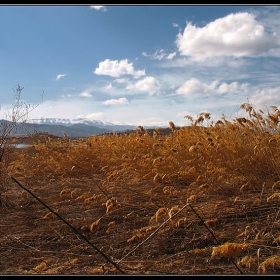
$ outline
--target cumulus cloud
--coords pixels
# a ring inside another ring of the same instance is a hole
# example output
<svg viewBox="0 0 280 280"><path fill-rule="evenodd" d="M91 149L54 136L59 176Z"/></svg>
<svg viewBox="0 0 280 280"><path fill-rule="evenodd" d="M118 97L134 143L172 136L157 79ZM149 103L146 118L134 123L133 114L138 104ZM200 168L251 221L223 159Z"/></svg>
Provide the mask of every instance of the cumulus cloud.
<svg viewBox="0 0 280 280"><path fill-rule="evenodd" d="M117 105L121 104L119 105L127 104L129 103L127 99L125 98L121 98L117 99L113 99L107 100L102 104L109 105Z"/></svg>
<svg viewBox="0 0 280 280"><path fill-rule="evenodd" d="M270 106L275 105L276 107L279 103L279 101L280 87L276 87L274 88L270 88L258 90L255 93L252 97L250 102L254 105L252 106L260 106L258 107L265 106Z"/></svg>
<svg viewBox="0 0 280 280"><path fill-rule="evenodd" d="M119 60L113 60L107 59L104 61L99 63L99 67L95 69L94 73L98 75L106 75L114 77L119 77L123 75L131 75L135 78L138 78L145 75L145 70L137 70L139 71L134 70L133 63L129 63L127 58L123 60L117 61Z"/></svg>
<svg viewBox="0 0 280 280"><path fill-rule="evenodd" d="M158 60L162 60L163 58L165 59L172 60L173 58L176 54L176 52L172 53L169 53L169 54L164 51L164 49L159 49L161 50L155 50L157 51L153 54L147 54L146 52L142 52L142 55L146 57L148 57L152 59Z"/></svg>
<svg viewBox="0 0 280 280"><path fill-rule="evenodd" d="M245 12L240 12L242 13L230 14L225 17L217 19L203 27L198 27L189 22L183 32L178 34L177 37L176 44L181 55L186 56L190 56L197 60L203 60L207 58L219 56L230 56L234 57L251 56L256 56L268 52L273 49L280 47L280 38L276 32L267 32L264 26L255 19L255 15Z"/></svg>
<svg viewBox="0 0 280 280"><path fill-rule="evenodd" d="M84 97L92 97L92 93L91 95L88 91L83 91L83 92L79 94L79 96Z"/></svg>
<svg viewBox="0 0 280 280"><path fill-rule="evenodd" d="M151 96L152 95L159 91L160 87L160 83L154 77L148 76L132 85L127 86L127 89L132 90L136 90L144 92L148 92Z"/></svg>
<svg viewBox="0 0 280 280"><path fill-rule="evenodd" d="M215 88L217 82L215 81L208 85L199 81L199 80L195 78L191 78L191 79L185 82L182 86L178 88L177 93L185 95L190 95L197 94L206 95L214 92L214 88Z"/></svg>
<svg viewBox="0 0 280 280"><path fill-rule="evenodd" d="M107 10L105 6L97 5L95 6L90 6L90 9L100 10L104 11L108 11Z"/></svg>
<svg viewBox="0 0 280 280"><path fill-rule="evenodd" d="M247 91L248 83L243 83L241 84L237 82L233 82L229 84L225 83L219 84L220 83L216 80L215 80L210 84L209 85L205 83L200 82L199 80L195 78L191 78L191 79L185 82L182 86L177 89L177 93L179 94L191 96L192 95L205 95L218 94L231 93L235 92L242 91L242 92Z"/></svg>
<svg viewBox="0 0 280 280"><path fill-rule="evenodd" d="M223 83L217 88L217 92L222 94L225 93L229 93L239 91L244 91L244 92L248 91L248 89L249 83L243 83L241 84L237 82L233 82L229 84L225 83Z"/></svg>
<svg viewBox="0 0 280 280"><path fill-rule="evenodd" d="M63 77L67 76L65 75L67 74L59 74L57 75L55 80L57 81Z"/></svg>

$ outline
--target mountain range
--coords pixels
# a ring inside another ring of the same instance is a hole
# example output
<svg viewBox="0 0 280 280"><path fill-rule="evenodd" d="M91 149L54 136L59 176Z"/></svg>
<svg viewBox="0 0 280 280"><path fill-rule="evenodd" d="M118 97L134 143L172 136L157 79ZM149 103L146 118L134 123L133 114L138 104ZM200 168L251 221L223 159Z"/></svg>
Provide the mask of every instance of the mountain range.
<svg viewBox="0 0 280 280"><path fill-rule="evenodd" d="M64 136L64 132L70 138L86 137L92 135L98 135L106 133L119 132L124 132L130 130L134 130L139 126L126 124L105 122L98 120L93 120L80 118L71 120L69 119L42 118L40 119L32 119L27 122L23 124L18 124L16 128L13 132L13 134L18 136L33 133L47 133L52 134L58 136ZM145 126L145 128L167 127L168 126L160 123L157 125ZM0 120L0 133L1 133L3 125L7 124L10 121L4 120Z"/></svg>

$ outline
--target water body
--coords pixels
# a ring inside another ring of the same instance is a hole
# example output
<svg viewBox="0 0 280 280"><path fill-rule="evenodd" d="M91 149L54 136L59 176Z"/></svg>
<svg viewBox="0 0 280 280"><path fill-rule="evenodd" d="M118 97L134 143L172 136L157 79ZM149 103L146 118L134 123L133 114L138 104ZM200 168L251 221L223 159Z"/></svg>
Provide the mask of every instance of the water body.
<svg viewBox="0 0 280 280"><path fill-rule="evenodd" d="M20 143L16 144L12 144L13 147L18 148L25 148L31 146L29 144L25 144Z"/></svg>

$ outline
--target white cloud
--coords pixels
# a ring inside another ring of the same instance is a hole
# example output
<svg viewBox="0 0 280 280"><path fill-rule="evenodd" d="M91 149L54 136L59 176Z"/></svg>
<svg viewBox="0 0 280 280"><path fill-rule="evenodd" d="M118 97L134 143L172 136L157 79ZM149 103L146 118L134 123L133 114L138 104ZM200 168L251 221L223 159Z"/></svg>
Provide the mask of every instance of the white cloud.
<svg viewBox="0 0 280 280"><path fill-rule="evenodd" d="M123 75L131 75L135 78L138 78L145 75L145 70L141 70L135 71L133 65L133 63L128 63L128 59L120 60L121 61L107 59L104 61L99 63L99 67L95 69L94 73L98 75L106 75L114 77L119 77Z"/></svg>
<svg viewBox="0 0 280 280"><path fill-rule="evenodd" d="M165 57L166 54L165 54L163 49L159 49L161 50L156 50L156 52L151 56L150 57L154 58L152 59L160 60Z"/></svg>
<svg viewBox="0 0 280 280"><path fill-rule="evenodd" d="M247 87L249 86L249 83L244 83L240 85L238 82L233 82L229 84L225 83L223 83L217 88L217 92L222 94L223 93L229 93L234 92L238 90L245 91L247 91Z"/></svg>
<svg viewBox="0 0 280 280"><path fill-rule="evenodd" d="M195 78L191 78L191 79L185 82L182 86L177 89L177 93L179 94L191 96L192 95L204 95L229 93L238 92L247 92L248 83L243 83L241 84L237 82L233 82L229 84L225 83L219 84L218 80L214 80L210 85L201 82L197 79Z"/></svg>
<svg viewBox="0 0 280 280"><path fill-rule="evenodd" d="M127 99L125 98L120 98L118 99L113 99L107 100L102 104L109 105L115 105L122 104L120 105L124 104L128 104L129 103Z"/></svg>
<svg viewBox="0 0 280 280"><path fill-rule="evenodd" d="M83 91L83 92L79 94L79 96L84 97L92 97L92 95L87 91Z"/></svg>
<svg viewBox="0 0 280 280"><path fill-rule="evenodd" d="M159 49L161 50L155 50L157 51L153 54L150 54L152 55L145 53L147 52L142 52L142 55L146 57L148 57L152 59L158 60L162 60L164 58L170 60L174 59L173 58L176 54L176 52L167 54L169 53L164 52L164 49Z"/></svg>
<svg viewBox="0 0 280 280"><path fill-rule="evenodd" d="M150 77L145 77L144 79L140 80L134 84L132 85L127 86L127 89L132 90L136 89L137 90L144 92L148 92L151 96L152 95L159 91L160 87L160 83L153 77L149 76Z"/></svg>
<svg viewBox="0 0 280 280"><path fill-rule="evenodd" d="M274 88L270 88L259 90L258 89L252 97L250 101L253 105L254 106L270 106L275 105L275 106L279 105L279 99L280 91L280 87L276 87Z"/></svg>
<svg viewBox="0 0 280 280"><path fill-rule="evenodd" d="M189 95L197 94L206 95L212 93L216 83L216 81L215 80L212 84L208 85L199 81L199 80L195 78L191 78L191 79L185 82L182 86L178 88L177 92L178 94Z"/></svg>
<svg viewBox="0 0 280 280"><path fill-rule="evenodd" d="M103 112L99 112L95 113L92 113L84 115L78 115L77 118L85 118L99 120L103 118L104 114Z"/></svg>
<svg viewBox="0 0 280 280"><path fill-rule="evenodd" d="M57 75L55 80L57 81L63 77L64 77L68 74L59 74Z"/></svg>
<svg viewBox="0 0 280 280"><path fill-rule="evenodd" d="M105 6L97 5L95 6L90 6L90 9L100 10L104 11L108 11L107 10Z"/></svg>
<svg viewBox="0 0 280 280"><path fill-rule="evenodd" d="M171 53L166 56L166 59L171 60L172 60L175 55L176 57L176 52L172 53Z"/></svg>
<svg viewBox="0 0 280 280"><path fill-rule="evenodd" d="M280 40L278 35L274 32L269 33L265 31L265 27L256 21L254 15L249 13L244 12L242 13L230 14L223 18L219 18L203 27L202 28L194 26L191 22L187 22L187 25L183 33L178 33L176 43L181 55L193 57L196 60L203 60L207 58L219 56L230 56L234 57L251 56L259 55L268 52L273 49L280 47Z"/></svg>

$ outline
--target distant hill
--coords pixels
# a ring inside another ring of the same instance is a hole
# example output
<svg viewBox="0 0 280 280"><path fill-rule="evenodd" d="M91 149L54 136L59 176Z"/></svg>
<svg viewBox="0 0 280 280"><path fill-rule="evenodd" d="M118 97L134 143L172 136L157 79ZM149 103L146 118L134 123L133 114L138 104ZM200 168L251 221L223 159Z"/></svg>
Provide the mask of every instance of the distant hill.
<svg viewBox="0 0 280 280"><path fill-rule="evenodd" d="M60 137L64 136L64 132L70 138L86 137L92 135L99 135L105 133L119 132L132 131L138 128L138 126L116 123L103 122L98 120L81 119L68 120L70 119L60 119L48 118L46 119L41 119L31 120L27 123L21 124L19 123L15 130L13 131L13 135L17 136L35 133L48 133ZM159 127L163 128L168 126L161 124L151 126L145 126L145 129L151 129ZM9 121L5 120L0 120L0 136L2 130L1 125L3 127Z"/></svg>
<svg viewBox="0 0 280 280"><path fill-rule="evenodd" d="M86 137L92 135L100 134L104 133L113 132L113 130L91 126L84 124L77 124L69 126L60 125L52 124L54 125L48 124L41 124L26 123L20 124L12 131L13 136L17 136L35 133L48 133L56 136L63 137L65 132L67 136L71 138L82 137ZM0 120L0 135L5 125L10 122L5 120Z"/></svg>
<svg viewBox="0 0 280 280"><path fill-rule="evenodd" d="M69 119L49 118L43 118L39 119L32 119L28 122L41 125L43 124L54 125L62 125L68 127L72 127L73 125L77 125L82 124L108 130L111 131L121 131L134 129L137 127L134 125L125 124L117 122L113 123L104 121L96 120L85 118Z"/></svg>
<svg viewBox="0 0 280 280"><path fill-rule="evenodd" d="M116 122L110 122L97 120L86 118L67 119L53 118L41 118L39 119L31 119L29 122L31 123L42 124L61 125L69 127L76 124L85 124L91 126L93 126L104 129L107 129L111 131L117 131L134 130L139 126L126 123ZM141 125L145 128L157 128L161 127L162 128L169 127L169 123L167 122L154 122L146 125L142 124Z"/></svg>
<svg viewBox="0 0 280 280"><path fill-rule="evenodd" d="M37 132L41 133L42 132L46 132L55 135L59 136L63 136L63 133L66 133L67 136L72 138L77 137L86 137L92 135L100 134L110 132L112 132L112 130L99 128L94 126L90 126L85 124L76 124L69 127L61 125L40 124L28 124L31 126L35 127Z"/></svg>

